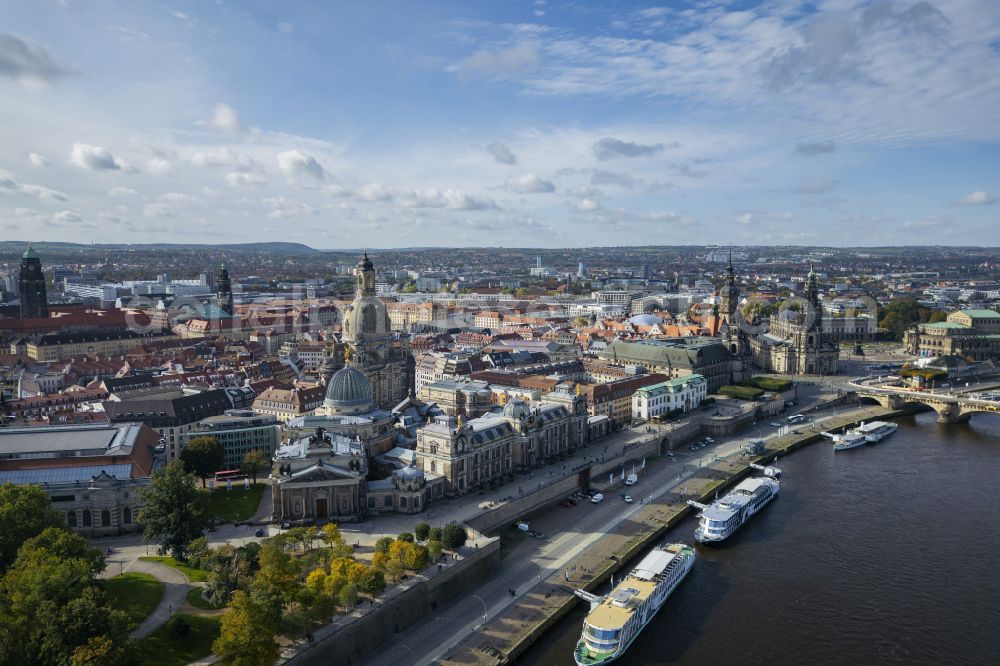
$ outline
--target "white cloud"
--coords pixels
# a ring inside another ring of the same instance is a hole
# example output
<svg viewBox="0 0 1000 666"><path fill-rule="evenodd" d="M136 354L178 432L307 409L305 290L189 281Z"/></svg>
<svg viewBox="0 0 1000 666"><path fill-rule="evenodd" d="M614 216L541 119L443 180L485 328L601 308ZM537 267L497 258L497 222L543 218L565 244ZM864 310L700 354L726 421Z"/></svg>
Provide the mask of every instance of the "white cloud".
<svg viewBox="0 0 1000 666"><path fill-rule="evenodd" d="M239 152L227 146L216 150L212 150L195 152L191 158L191 163L197 167L208 168L219 168L240 171L262 171L261 165L252 157L248 154Z"/></svg>
<svg viewBox="0 0 1000 666"><path fill-rule="evenodd" d="M262 174L254 172L231 172L225 175L225 180L228 185L235 187L260 187L266 184L266 179Z"/></svg>
<svg viewBox="0 0 1000 666"><path fill-rule="evenodd" d="M264 206L270 209L267 217L274 218L283 218L304 216L316 214L318 211L309 204L282 196L277 197L265 198L260 201Z"/></svg>
<svg viewBox="0 0 1000 666"><path fill-rule="evenodd" d="M372 202L387 202L393 200L393 193L381 183L375 182L364 186L360 189L358 194L361 199Z"/></svg>
<svg viewBox="0 0 1000 666"><path fill-rule="evenodd" d="M555 191L555 185L550 181L541 178L535 174L531 173L527 173L515 178L509 179L505 182L505 187L513 192L522 193L550 193Z"/></svg>
<svg viewBox="0 0 1000 666"><path fill-rule="evenodd" d="M443 208L467 211L493 209L498 207L492 198L478 196L456 189L448 189L441 191L435 188L429 188L421 190L406 190L390 195L400 206L410 208ZM374 195L383 196L386 193L376 191ZM372 200L387 200L385 199L368 199Z"/></svg>
<svg viewBox="0 0 1000 666"><path fill-rule="evenodd" d="M83 222L83 218L79 211L73 210L64 210L54 214L52 217L52 222L58 224Z"/></svg>
<svg viewBox="0 0 1000 666"><path fill-rule="evenodd" d="M47 157L43 155L38 153L33 152L29 154L28 159L31 165L38 167L45 167L49 166L50 162Z"/></svg>
<svg viewBox="0 0 1000 666"><path fill-rule="evenodd" d="M585 197L576 202L575 206L577 210L584 212L589 212L601 210L602 206L599 201L588 197Z"/></svg>
<svg viewBox="0 0 1000 666"><path fill-rule="evenodd" d="M70 69L59 64L46 48L34 42L9 33L0 33L0 77L7 78L26 83L51 83L74 72Z"/></svg>
<svg viewBox="0 0 1000 666"><path fill-rule="evenodd" d="M152 175L164 177L169 176L174 176L177 172L177 167L169 161L161 158L156 158L148 161L146 167L148 172Z"/></svg>
<svg viewBox="0 0 1000 666"><path fill-rule="evenodd" d="M965 206L974 205L989 205L996 202L996 198L983 191L974 191L963 197L956 202L957 205Z"/></svg>
<svg viewBox="0 0 1000 666"><path fill-rule="evenodd" d="M219 103L214 107L212 117L202 123L204 125L212 129L231 135L238 135L242 133L243 129L239 115L234 108L224 103Z"/></svg>
<svg viewBox="0 0 1000 666"><path fill-rule="evenodd" d="M836 149L835 143L830 139L825 141L811 142L801 142L796 145L795 152L801 156L810 157L822 154L833 153Z"/></svg>
<svg viewBox="0 0 1000 666"><path fill-rule="evenodd" d="M276 158L280 169L289 176L293 178L304 177L321 181L325 180L327 174L325 170L314 157L297 149L277 153Z"/></svg>
<svg viewBox="0 0 1000 666"><path fill-rule="evenodd" d="M129 171L130 169L124 162L117 158L109 151L102 147L75 142L70 154L70 163L78 167L96 171L111 170L120 170Z"/></svg>
<svg viewBox="0 0 1000 666"><path fill-rule="evenodd" d="M499 163L510 165L517 165L518 159L508 146L498 141L494 141L485 146L484 150L488 153L493 156L495 160Z"/></svg>
<svg viewBox="0 0 1000 666"><path fill-rule="evenodd" d="M130 196L138 194L138 191L132 188L124 187L120 186L116 186L107 191L108 196L113 197L121 197Z"/></svg>
<svg viewBox="0 0 1000 666"><path fill-rule="evenodd" d="M534 68L539 62L538 48L534 43L526 42L495 50L485 49L477 51L461 62L449 69L457 74L460 79L465 80L479 78L490 79L503 78L515 75Z"/></svg>
<svg viewBox="0 0 1000 666"><path fill-rule="evenodd" d="M16 195L20 194L34 196L47 201L67 201L68 197L65 193L40 185L19 182L13 175L0 170L0 193L12 195Z"/></svg>
<svg viewBox="0 0 1000 666"><path fill-rule="evenodd" d="M160 196L159 200L166 203L191 206L192 205L202 205L205 203L202 199L184 193L170 192Z"/></svg>

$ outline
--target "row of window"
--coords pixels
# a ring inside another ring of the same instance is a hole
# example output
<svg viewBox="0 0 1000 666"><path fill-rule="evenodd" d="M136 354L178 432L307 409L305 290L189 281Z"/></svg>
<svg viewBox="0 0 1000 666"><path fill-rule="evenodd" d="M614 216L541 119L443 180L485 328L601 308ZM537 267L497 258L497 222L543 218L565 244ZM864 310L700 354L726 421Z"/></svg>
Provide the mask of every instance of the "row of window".
<svg viewBox="0 0 1000 666"><path fill-rule="evenodd" d="M68 511L66 515L67 524L71 528L84 527L84 528L96 526L103 527L108 527L112 526L112 514L110 510L106 509L99 511L81 510L78 517L78 511ZM121 509L121 523L124 525L130 525L133 521L133 513L131 507L125 507Z"/></svg>

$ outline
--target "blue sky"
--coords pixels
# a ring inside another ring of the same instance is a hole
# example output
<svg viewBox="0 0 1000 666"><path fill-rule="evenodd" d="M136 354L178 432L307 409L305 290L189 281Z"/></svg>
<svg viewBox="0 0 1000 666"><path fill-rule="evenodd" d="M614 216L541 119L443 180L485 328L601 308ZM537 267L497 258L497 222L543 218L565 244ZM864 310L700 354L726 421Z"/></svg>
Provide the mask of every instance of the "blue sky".
<svg viewBox="0 0 1000 666"><path fill-rule="evenodd" d="M680 0L656 3L558 1L460 2L113 2L109 0L7 0L0 34L0 237L6 239L214 243L288 239L326 248L450 245L553 246L718 243L870 245L895 244L995 245L1000 184L1000 4L992 0Z"/></svg>

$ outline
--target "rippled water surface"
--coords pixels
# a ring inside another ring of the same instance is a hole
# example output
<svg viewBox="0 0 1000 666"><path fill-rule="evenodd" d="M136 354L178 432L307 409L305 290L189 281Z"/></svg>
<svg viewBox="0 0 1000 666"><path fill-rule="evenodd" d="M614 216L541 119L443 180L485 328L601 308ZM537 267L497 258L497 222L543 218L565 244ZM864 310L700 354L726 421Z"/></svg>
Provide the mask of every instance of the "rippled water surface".
<svg viewBox="0 0 1000 666"><path fill-rule="evenodd" d="M784 472L781 495L721 547L699 548L696 567L618 664L626 665L677 664L1000 664L1000 416L979 414L965 425L938 425L931 412L901 420L896 434L878 444L835 454L827 443L812 444L779 462ZM572 654L586 609L582 600L577 610L551 630L520 662L524 665L573 664ZM693 543L694 518L669 533L667 539Z"/></svg>

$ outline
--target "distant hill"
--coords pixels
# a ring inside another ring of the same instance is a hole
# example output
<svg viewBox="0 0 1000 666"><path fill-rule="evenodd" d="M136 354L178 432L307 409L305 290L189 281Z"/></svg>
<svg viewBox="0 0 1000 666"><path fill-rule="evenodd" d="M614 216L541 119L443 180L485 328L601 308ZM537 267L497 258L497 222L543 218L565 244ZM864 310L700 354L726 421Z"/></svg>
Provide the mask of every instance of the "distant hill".
<svg viewBox="0 0 1000 666"><path fill-rule="evenodd" d="M321 252L302 243L288 242L266 242L231 244L188 244L166 243L132 244L88 244L57 242L33 242L32 244L40 253L51 252L64 252L96 250L202 250L209 248L216 250L227 250L253 252L263 252L279 254L313 254ZM0 253L23 252L28 241L0 241Z"/></svg>

